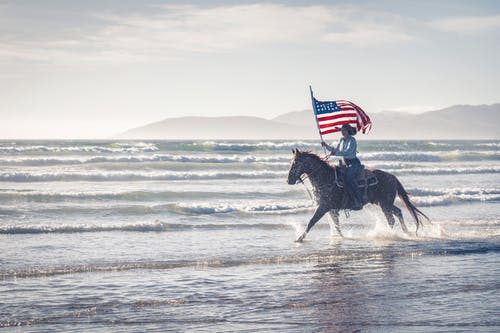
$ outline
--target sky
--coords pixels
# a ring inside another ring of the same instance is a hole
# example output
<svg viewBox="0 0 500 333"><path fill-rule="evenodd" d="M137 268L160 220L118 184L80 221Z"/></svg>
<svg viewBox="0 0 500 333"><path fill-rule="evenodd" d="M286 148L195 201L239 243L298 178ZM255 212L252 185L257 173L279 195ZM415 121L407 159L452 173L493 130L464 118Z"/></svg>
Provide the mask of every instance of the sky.
<svg viewBox="0 0 500 333"><path fill-rule="evenodd" d="M0 138L106 138L131 128L171 117L250 115L271 118L286 112L311 108L308 84L312 85L319 100L351 99L368 113L384 111L421 112L459 104L490 104L500 102L500 1L382 1L312 1L256 2L252 1L64 0L0 0Z"/></svg>

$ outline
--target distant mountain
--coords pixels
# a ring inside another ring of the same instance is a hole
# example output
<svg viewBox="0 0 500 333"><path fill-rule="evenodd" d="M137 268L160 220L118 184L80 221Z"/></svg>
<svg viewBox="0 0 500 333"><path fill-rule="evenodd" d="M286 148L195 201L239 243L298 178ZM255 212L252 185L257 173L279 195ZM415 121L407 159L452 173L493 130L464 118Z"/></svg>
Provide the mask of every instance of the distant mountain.
<svg viewBox="0 0 500 333"><path fill-rule="evenodd" d="M171 118L129 130L115 137L125 139L256 139L318 139L317 129L311 109L286 113L272 119L242 116L224 117L193 117ZM369 114L373 123L373 128L369 135L363 137L363 139L500 139L500 103L490 105L459 105L439 110L415 114L387 111Z"/></svg>
<svg viewBox="0 0 500 333"><path fill-rule="evenodd" d="M410 114L398 112L387 112L375 113L371 114L374 125L372 133L374 137L387 138L416 139L420 138L431 139L500 139L500 104L494 104L490 105L478 105L474 106L466 105L458 105L435 111L431 111L419 114Z"/></svg>
<svg viewBox="0 0 500 333"><path fill-rule="evenodd" d="M268 139L298 139L296 138L312 139L318 133L305 126L287 124L275 121L257 117L241 116L234 116L230 117L192 117L170 118L126 131L115 137L125 139L247 139L251 140Z"/></svg>

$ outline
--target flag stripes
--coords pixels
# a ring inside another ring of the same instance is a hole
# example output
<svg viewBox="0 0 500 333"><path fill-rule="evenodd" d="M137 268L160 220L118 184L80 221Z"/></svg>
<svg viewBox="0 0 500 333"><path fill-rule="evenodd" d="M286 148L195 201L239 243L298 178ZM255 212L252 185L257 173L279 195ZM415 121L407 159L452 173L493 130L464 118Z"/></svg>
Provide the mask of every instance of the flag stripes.
<svg viewBox="0 0 500 333"><path fill-rule="evenodd" d="M323 135L339 132L342 125L349 124L366 135L371 130L371 120L361 108L352 102L344 100L322 102L315 99L311 92L312 102L320 134Z"/></svg>

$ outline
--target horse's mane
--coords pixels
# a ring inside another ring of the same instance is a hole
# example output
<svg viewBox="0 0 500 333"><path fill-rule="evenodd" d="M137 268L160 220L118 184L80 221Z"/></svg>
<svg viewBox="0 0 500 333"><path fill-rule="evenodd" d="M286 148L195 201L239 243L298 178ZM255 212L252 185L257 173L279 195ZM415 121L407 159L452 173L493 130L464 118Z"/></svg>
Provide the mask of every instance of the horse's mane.
<svg viewBox="0 0 500 333"><path fill-rule="evenodd" d="M325 157L323 158L318 155L312 151L310 150L299 150L299 153L305 155L319 163L323 163L330 168L330 169L335 170L336 166L332 165L328 162L328 157Z"/></svg>

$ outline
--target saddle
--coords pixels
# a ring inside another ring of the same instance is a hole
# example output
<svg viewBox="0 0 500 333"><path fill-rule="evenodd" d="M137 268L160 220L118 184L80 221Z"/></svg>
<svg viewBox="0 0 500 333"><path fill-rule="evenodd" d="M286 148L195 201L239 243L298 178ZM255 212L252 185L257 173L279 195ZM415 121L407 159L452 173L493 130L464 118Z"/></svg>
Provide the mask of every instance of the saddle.
<svg viewBox="0 0 500 333"><path fill-rule="evenodd" d="M365 188L376 185L378 184L378 180L373 172L361 165L361 170L357 180L358 188ZM335 181L336 185L340 188L344 188L344 183L346 168L343 164L338 168L336 168L335 177Z"/></svg>

